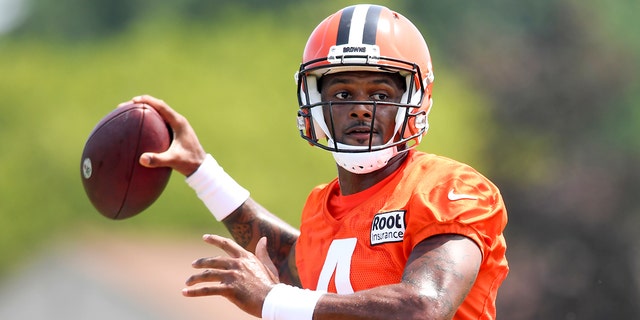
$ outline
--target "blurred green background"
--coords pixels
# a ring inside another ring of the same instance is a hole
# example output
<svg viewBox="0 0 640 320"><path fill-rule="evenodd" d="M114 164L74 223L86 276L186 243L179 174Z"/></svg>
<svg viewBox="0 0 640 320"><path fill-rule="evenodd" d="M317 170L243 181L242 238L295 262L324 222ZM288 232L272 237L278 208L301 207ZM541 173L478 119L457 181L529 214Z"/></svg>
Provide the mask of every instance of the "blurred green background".
<svg viewBox="0 0 640 320"><path fill-rule="evenodd" d="M27 257L59 238L98 230L197 236L206 232L224 232L176 172L161 198L149 209L128 221L110 221L97 214L83 193L80 177L80 153L92 127L117 104L141 93L161 97L190 120L206 149L267 208L297 226L300 209L310 188L335 176L331 154L308 146L299 136L295 125L297 103L293 78L307 37L320 20L354 1L295 1L115 0L0 0L0 253L0 278L12 274ZM431 128L419 149L467 162L491 178L502 189L511 217L506 231L511 272L499 295L499 316L504 319L627 319L640 317L640 244L636 236L640 221L640 138L640 87L637 74L640 50L639 2L630 0L607 1L545 0L527 3L503 1L375 1L407 15L423 32L432 52L436 77Z"/></svg>

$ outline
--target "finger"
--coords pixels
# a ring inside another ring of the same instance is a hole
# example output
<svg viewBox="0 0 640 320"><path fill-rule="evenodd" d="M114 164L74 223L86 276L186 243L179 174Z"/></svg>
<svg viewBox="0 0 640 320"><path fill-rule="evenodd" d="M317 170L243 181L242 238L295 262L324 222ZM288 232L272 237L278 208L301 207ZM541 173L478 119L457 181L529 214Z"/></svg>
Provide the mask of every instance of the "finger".
<svg viewBox="0 0 640 320"><path fill-rule="evenodd" d="M246 255L247 251L231 239L224 237L210 234L206 234L202 237L204 241L217 247L221 249L227 253L230 257L237 258Z"/></svg>
<svg viewBox="0 0 640 320"><path fill-rule="evenodd" d="M198 269L202 269L206 268L209 269L213 269L226 270L234 268L235 264L234 262L234 258L223 256L218 256L214 257L210 257L200 258L192 262L192 267Z"/></svg>
<svg viewBox="0 0 640 320"><path fill-rule="evenodd" d="M175 126L183 117L169 106L164 100L156 98L152 96L148 95L140 95L132 98L132 102L137 103L141 103L146 104L154 108L161 115L163 119L168 122L171 127L175 127Z"/></svg>
<svg viewBox="0 0 640 320"><path fill-rule="evenodd" d="M191 275L185 282L186 285L191 286L198 283L207 282L220 282L223 276L222 273L224 273L220 270L206 269L202 273Z"/></svg>
<svg viewBox="0 0 640 320"><path fill-rule="evenodd" d="M224 284L232 282L234 271L219 269L207 269L202 272L197 274L191 275L185 282L186 285L191 286L201 283L209 283L213 282L215 283Z"/></svg>
<svg viewBox="0 0 640 320"><path fill-rule="evenodd" d="M182 291L183 296L190 297L212 296L213 295L224 295L228 291L227 286L223 285L211 285L203 287L184 288Z"/></svg>
<svg viewBox="0 0 640 320"><path fill-rule="evenodd" d="M145 104L155 109L168 124L173 128L184 118L178 113L174 110L163 100L154 97L149 95L140 95L132 98L128 101L123 102L118 105L118 107L123 107L132 104Z"/></svg>
<svg viewBox="0 0 640 320"><path fill-rule="evenodd" d="M279 273L268 252L267 245L267 238L262 236L259 240L256 246L256 256L263 264L267 269L273 275L277 278Z"/></svg>
<svg viewBox="0 0 640 320"><path fill-rule="evenodd" d="M163 100L149 95L144 95L136 96L131 99L133 103L140 103L149 105L157 109L169 110L171 109L167 103Z"/></svg>

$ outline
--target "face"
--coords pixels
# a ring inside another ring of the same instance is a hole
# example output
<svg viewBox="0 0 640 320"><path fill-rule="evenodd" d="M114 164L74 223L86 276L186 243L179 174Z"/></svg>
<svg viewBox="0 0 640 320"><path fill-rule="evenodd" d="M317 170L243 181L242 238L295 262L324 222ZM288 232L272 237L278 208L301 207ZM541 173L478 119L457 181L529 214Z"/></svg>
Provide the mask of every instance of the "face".
<svg viewBox="0 0 640 320"><path fill-rule="evenodd" d="M368 146L370 137L372 145L381 145L386 143L393 137L395 125L395 118L399 107L390 105L380 104L376 106L374 120L374 105L367 103L357 103L357 101L376 102L380 103L389 102L399 103L404 92L403 80L398 74L378 72L357 71L359 72L344 72L326 75L322 77L321 86L321 98L323 102L341 102L332 106L325 105L323 110L325 121L333 135L336 142L358 146ZM341 104L350 101L354 101L354 103Z"/></svg>

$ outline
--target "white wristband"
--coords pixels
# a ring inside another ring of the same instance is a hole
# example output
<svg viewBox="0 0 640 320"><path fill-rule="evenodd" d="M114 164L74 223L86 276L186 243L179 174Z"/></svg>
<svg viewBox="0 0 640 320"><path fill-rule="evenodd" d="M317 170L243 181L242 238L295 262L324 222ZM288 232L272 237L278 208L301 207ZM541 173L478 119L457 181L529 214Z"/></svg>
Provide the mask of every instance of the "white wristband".
<svg viewBox="0 0 640 320"><path fill-rule="evenodd" d="M283 284L280 283L273 287L267 295L264 301L262 309L262 319L271 320L312 320L315 307L319 299L325 293L321 291L313 291Z"/></svg>
<svg viewBox="0 0 640 320"><path fill-rule="evenodd" d="M231 176L226 173L223 169L211 155L207 154L206 158L197 170L190 176L185 179L188 185L195 190L198 196L218 221L223 220L249 198L249 191L240 186Z"/></svg>

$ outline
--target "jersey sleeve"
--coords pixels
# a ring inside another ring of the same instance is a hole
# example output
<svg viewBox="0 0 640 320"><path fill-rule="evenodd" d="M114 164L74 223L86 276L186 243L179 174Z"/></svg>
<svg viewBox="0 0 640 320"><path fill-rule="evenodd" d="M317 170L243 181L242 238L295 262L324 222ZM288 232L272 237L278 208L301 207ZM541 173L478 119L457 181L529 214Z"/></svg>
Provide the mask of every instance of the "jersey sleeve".
<svg viewBox="0 0 640 320"><path fill-rule="evenodd" d="M413 195L409 205L406 238L407 252L411 251L421 241L435 235L444 234L460 234L473 240L480 248L485 259L502 237L502 232L507 222L506 210L500 193L496 186L478 172L467 166L463 166L450 171L439 178L442 183L428 188L418 188Z"/></svg>

